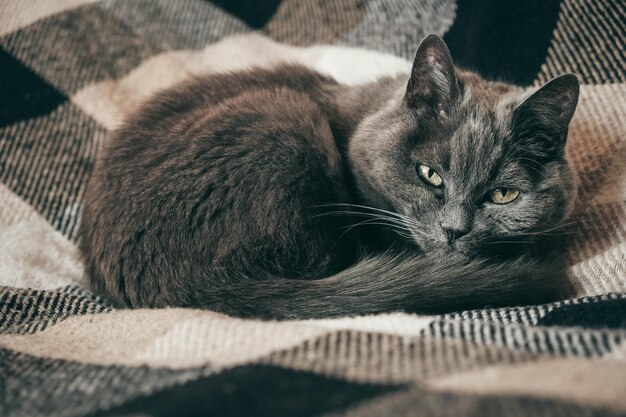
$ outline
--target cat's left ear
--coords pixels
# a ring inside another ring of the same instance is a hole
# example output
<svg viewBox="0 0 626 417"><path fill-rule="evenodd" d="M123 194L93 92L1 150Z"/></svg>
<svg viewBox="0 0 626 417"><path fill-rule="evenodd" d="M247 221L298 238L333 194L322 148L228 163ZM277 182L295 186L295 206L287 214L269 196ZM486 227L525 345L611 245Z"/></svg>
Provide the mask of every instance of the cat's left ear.
<svg viewBox="0 0 626 417"><path fill-rule="evenodd" d="M553 79L542 86L514 109L514 122L517 130L529 136L538 136L550 141L555 145L561 147L565 145L569 124L574 114L579 99L579 83L577 77L573 74L566 74Z"/></svg>
<svg viewBox="0 0 626 417"><path fill-rule="evenodd" d="M420 43L416 52L405 96L405 103L412 108L417 108L425 106L439 115L442 111L446 112L459 95L459 87L453 62L449 51L443 39L437 35L431 34Z"/></svg>

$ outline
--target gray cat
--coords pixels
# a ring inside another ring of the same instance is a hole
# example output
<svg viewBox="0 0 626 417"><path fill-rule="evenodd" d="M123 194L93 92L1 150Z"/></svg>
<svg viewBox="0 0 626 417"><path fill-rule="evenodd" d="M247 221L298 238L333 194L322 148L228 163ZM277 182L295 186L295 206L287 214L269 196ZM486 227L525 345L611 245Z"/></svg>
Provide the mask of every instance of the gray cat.
<svg viewBox="0 0 626 417"><path fill-rule="evenodd" d="M564 153L569 124L578 100L579 87L575 75L560 76L531 93L505 83L484 81L477 74L455 68L444 41L431 34L418 47L410 76L383 79L357 87L348 87L302 66L290 65L198 77L156 95L111 135L96 164L87 190L82 221L81 248L94 289L123 307L201 307L237 316L279 319L364 314L398 310L431 313L475 307L541 302L563 295L566 285L558 258L553 255L546 235L561 228L575 198L575 186Z"/></svg>

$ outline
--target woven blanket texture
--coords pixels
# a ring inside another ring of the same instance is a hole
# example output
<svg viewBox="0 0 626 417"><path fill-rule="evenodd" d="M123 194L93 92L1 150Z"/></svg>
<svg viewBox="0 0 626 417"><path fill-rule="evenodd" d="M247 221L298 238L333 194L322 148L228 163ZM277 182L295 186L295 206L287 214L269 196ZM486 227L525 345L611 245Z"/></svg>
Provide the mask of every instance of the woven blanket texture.
<svg viewBox="0 0 626 417"><path fill-rule="evenodd" d="M626 416L626 5L623 0L334 0L267 0L259 3L243 0L0 0L0 416L334 416ZM94 161L110 130L151 94L195 74L257 66L270 67L284 60L303 63L350 85L406 71L418 42L430 32L444 36L456 63L489 77L527 86L538 85L564 72L575 72L582 82L579 106L571 126L567 150L579 180L578 200L564 249L574 297L545 305L476 310L429 317L402 313L321 320L270 322L232 318L209 311L188 309L118 310L90 290L76 246L82 199Z"/></svg>

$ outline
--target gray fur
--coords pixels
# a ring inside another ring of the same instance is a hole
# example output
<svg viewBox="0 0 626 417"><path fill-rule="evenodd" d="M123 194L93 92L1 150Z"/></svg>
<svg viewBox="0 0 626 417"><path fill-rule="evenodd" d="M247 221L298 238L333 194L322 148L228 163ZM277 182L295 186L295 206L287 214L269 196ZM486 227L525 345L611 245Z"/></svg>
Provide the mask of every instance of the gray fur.
<svg viewBox="0 0 626 417"><path fill-rule="evenodd" d="M82 224L81 247L94 288L123 307L201 307L239 316L282 319L362 314L394 310L436 312L472 307L546 301L564 293L559 261L547 249L546 232L561 225L576 194L563 149L578 95L578 83L571 75L558 78L531 95L513 86L481 80L477 75L454 68L443 40L431 35L419 46L411 75L351 88L298 65L198 77L156 95L112 134L95 167L86 195ZM521 195L509 205L497 205L485 201L485 195L497 186L519 189ZM427 185L415 174L418 162L435 168L445 181L440 190Z"/></svg>

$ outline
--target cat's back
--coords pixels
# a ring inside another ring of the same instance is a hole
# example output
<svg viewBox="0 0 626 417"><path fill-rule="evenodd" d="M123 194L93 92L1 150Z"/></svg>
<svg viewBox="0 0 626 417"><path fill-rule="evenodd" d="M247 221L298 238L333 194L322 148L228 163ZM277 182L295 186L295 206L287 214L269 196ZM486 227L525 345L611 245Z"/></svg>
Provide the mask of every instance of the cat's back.
<svg viewBox="0 0 626 417"><path fill-rule="evenodd" d="M275 71L263 70L199 77L156 95L110 136L96 164L86 193L82 224L81 246L94 287L123 305L192 305L193 289L189 276L206 276L209 266L245 268L246 262L284 254L285 265L276 264L278 269L299 271L302 260L325 273L330 261L326 249L318 254L320 241L336 241L336 236L328 236L325 228L312 227L308 210L317 204L345 200L348 192L343 186L342 162L328 122L315 97L324 78L299 67L286 67Z"/></svg>

